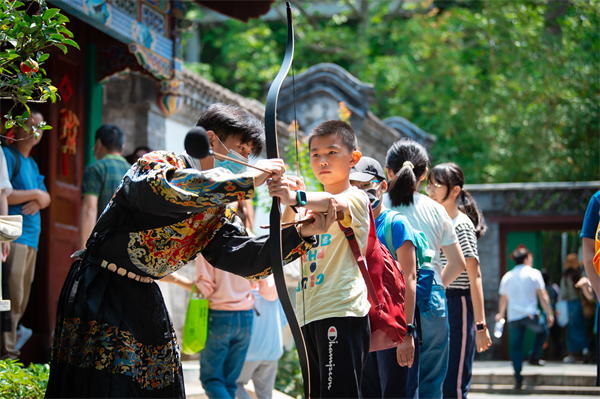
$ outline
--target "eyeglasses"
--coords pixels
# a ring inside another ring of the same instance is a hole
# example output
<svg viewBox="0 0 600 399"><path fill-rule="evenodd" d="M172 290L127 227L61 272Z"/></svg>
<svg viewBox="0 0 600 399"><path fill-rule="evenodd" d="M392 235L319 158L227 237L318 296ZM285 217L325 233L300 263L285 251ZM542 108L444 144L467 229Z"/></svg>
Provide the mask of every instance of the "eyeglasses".
<svg viewBox="0 0 600 399"><path fill-rule="evenodd" d="M360 188L362 190L366 190L372 188L375 184L383 182L380 180L372 180L370 181L364 182L356 181L352 181L350 182L352 186Z"/></svg>
<svg viewBox="0 0 600 399"><path fill-rule="evenodd" d="M433 191L438 188L441 188L442 186L442 185L435 183L428 183L426 187L426 191L429 192Z"/></svg>

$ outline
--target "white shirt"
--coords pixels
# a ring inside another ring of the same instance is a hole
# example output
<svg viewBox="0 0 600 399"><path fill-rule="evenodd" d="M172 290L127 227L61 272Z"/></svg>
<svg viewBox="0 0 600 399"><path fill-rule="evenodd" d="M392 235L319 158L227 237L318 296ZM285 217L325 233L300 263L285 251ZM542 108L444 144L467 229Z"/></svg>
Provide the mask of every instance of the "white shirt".
<svg viewBox="0 0 600 399"><path fill-rule="evenodd" d="M455 244L457 240L452 220L443 206L426 196L419 193L415 192L413 197L415 202L409 206L402 205L397 207L392 207L388 196L384 196L384 205L406 216L413 228L424 233L428 242L429 248L435 250L436 254L431 263L436 274L435 281L438 284L442 284L441 273L443 266L440 257L440 249L444 246Z"/></svg>
<svg viewBox="0 0 600 399"><path fill-rule="evenodd" d="M12 192L12 186L10 181L10 177L8 175L8 170L6 160L4 156L4 152L0 149L0 191L4 190L7 196L8 197Z"/></svg>
<svg viewBox="0 0 600 399"><path fill-rule="evenodd" d="M542 275L540 271L529 266L522 264L515 267L504 275L501 281L499 291L499 295L506 295L508 300L507 313L507 319L509 322L519 320L531 316L539 314L538 301L536 290L545 289L545 285Z"/></svg>

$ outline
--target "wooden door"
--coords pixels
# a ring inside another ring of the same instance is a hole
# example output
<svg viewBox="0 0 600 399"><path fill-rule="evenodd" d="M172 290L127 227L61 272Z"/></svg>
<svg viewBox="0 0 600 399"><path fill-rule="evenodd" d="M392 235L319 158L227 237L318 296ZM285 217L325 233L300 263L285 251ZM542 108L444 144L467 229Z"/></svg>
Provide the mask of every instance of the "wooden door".
<svg viewBox="0 0 600 399"><path fill-rule="evenodd" d="M22 324L33 329L34 334L28 343L23 347L21 359L26 362L48 362L55 320L56 308L61 289L71 265L70 255L78 249L79 214L81 202L81 183L84 164L84 121L85 103L84 80L85 76L83 52L71 48L66 56L61 53L53 52L46 65L46 70L53 83L59 90L61 97L55 104L45 104L40 108L52 130L46 131L40 143L36 148L34 157L38 163L41 174L45 176L44 182L52 200L50 207L42 212L42 228L35 277L29 302ZM78 133L76 139L76 154L62 154L67 139L61 137L61 112L66 109L72 111L79 120ZM78 41L83 49L82 41Z"/></svg>

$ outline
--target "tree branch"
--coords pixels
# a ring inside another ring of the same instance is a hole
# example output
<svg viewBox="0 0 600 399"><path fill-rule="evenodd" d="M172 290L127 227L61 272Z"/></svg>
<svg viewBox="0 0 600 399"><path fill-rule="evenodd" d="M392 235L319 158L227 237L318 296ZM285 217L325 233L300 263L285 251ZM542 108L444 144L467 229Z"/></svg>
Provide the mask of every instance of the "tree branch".
<svg viewBox="0 0 600 399"><path fill-rule="evenodd" d="M322 30L314 20L304 8L302 4L297 0L290 0L290 1L302 14L307 20L313 29L318 30Z"/></svg>

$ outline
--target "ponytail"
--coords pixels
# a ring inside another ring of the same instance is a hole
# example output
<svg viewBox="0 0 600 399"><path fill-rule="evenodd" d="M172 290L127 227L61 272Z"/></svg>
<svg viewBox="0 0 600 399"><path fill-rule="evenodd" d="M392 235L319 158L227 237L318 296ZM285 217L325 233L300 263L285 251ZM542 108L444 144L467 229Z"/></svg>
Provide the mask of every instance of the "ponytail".
<svg viewBox="0 0 600 399"><path fill-rule="evenodd" d="M478 207L475 201L471 195L465 190L461 188L460 196L462 204L458 206L458 209L469 217L473 223L475 227L476 233L476 237L479 238L484 235L487 230L487 225L484 219L482 211Z"/></svg>
<svg viewBox="0 0 600 399"><path fill-rule="evenodd" d="M390 187L388 191L392 206L401 206L399 205L409 206L414 203L413 193L417 184L417 180L415 175L411 166L407 165L401 168L390 182Z"/></svg>
<svg viewBox="0 0 600 399"><path fill-rule="evenodd" d="M407 138L403 138L392 145L387 154L386 165L395 174L394 178L390 181L388 194L391 201L392 206L411 206L414 202L414 192L417 188L419 181L418 179L425 174L429 163L429 158L426 149L420 144L414 140Z"/></svg>

